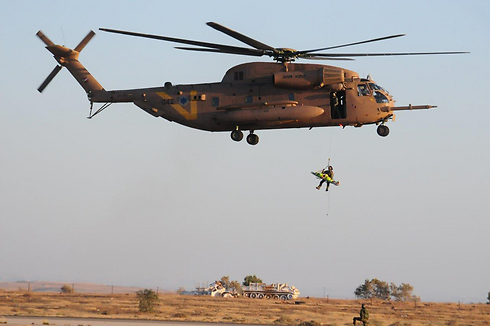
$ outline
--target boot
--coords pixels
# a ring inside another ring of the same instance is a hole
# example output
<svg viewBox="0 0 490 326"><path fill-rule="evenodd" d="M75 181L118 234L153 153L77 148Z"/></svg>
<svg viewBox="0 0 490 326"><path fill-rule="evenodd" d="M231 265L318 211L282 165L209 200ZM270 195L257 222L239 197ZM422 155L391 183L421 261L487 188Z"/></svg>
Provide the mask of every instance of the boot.
<svg viewBox="0 0 490 326"><path fill-rule="evenodd" d="M315 188L318 190L319 190L321 186L320 185Z"/></svg>

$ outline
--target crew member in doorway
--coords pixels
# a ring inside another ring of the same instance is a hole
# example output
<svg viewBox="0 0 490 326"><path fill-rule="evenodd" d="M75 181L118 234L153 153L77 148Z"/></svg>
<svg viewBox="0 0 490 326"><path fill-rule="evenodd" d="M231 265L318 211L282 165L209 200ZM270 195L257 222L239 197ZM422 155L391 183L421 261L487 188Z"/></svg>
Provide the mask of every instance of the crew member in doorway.
<svg viewBox="0 0 490 326"><path fill-rule="evenodd" d="M334 92L332 93L331 104L332 114L332 118L336 119L340 119L341 117L340 111L339 108L339 100L336 92Z"/></svg>

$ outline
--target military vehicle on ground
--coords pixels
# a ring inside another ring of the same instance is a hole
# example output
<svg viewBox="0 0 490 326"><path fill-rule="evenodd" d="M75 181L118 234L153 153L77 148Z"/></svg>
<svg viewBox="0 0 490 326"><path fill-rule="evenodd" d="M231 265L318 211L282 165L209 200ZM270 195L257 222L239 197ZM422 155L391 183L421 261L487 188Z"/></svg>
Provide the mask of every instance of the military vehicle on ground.
<svg viewBox="0 0 490 326"><path fill-rule="evenodd" d="M290 300L298 298L300 292L296 287L283 283L278 283L267 285L264 283L250 283L250 286L242 286L243 296L254 299L261 299Z"/></svg>

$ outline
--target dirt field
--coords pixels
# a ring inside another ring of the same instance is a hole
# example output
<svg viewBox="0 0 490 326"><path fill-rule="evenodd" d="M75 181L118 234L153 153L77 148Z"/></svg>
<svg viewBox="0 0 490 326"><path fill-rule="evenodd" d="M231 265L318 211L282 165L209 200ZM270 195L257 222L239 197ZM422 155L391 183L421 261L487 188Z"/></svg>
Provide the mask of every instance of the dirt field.
<svg viewBox="0 0 490 326"><path fill-rule="evenodd" d="M358 315L361 303L365 303L370 313L370 326L417 326L421 325L442 326L490 325L490 305L484 304L432 303L417 302L417 308L413 302L408 303L372 301L300 298L301 304L286 301L262 300L243 298L228 299L208 297L186 296L175 294L160 294L160 301L154 313L139 313L135 294L63 294L0 290L0 324L8 323L8 315L29 316L88 317L167 320L257 324L297 325L305 321L314 321L323 325L339 326L352 324L352 318Z"/></svg>

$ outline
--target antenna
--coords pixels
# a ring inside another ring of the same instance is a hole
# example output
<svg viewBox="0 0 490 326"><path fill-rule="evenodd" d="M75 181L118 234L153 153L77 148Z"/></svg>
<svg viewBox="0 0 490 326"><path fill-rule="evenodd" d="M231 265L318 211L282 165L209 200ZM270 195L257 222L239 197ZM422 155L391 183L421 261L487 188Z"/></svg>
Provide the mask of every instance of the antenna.
<svg viewBox="0 0 490 326"><path fill-rule="evenodd" d="M66 41L63 29L64 28L60 27L63 39L63 46L66 46Z"/></svg>

